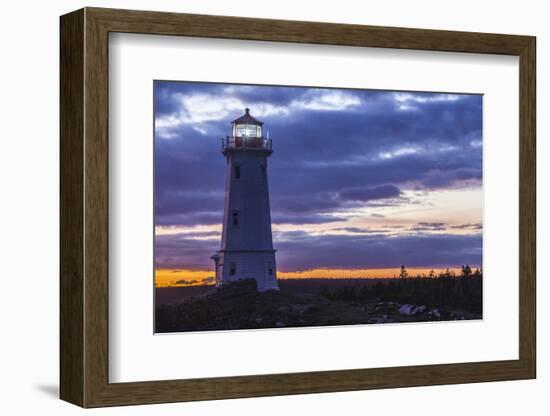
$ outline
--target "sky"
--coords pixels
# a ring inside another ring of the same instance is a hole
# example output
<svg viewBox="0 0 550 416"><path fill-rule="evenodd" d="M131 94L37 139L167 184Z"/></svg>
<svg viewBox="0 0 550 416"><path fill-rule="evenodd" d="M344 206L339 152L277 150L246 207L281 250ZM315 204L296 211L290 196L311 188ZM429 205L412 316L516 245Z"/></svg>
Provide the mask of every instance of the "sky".
<svg viewBox="0 0 550 416"><path fill-rule="evenodd" d="M272 140L274 152L268 162L268 172L274 246L277 250L277 272L279 278L306 277L392 277L402 265L419 274L468 264L476 268L482 264L482 95L394 91L363 90L155 81L155 261L157 286L210 282L213 271L211 256L220 246L225 184L225 161L221 151L221 138L231 134L230 122L243 114L245 106L261 122Z"/></svg>

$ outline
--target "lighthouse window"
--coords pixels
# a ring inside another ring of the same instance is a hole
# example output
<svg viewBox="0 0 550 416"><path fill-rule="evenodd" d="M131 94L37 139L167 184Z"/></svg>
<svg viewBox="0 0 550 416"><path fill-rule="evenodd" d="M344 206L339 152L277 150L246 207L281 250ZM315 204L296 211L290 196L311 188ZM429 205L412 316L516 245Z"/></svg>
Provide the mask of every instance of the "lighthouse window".
<svg viewBox="0 0 550 416"><path fill-rule="evenodd" d="M237 211L233 211L232 214L232 223L234 227L238 227L239 223L239 212Z"/></svg>
<svg viewBox="0 0 550 416"><path fill-rule="evenodd" d="M236 274L236 263L234 262L230 262L229 273L229 275L233 275L232 276Z"/></svg>
<svg viewBox="0 0 550 416"><path fill-rule="evenodd" d="M240 179L241 175L241 167L239 166L235 166L235 177L236 179Z"/></svg>
<svg viewBox="0 0 550 416"><path fill-rule="evenodd" d="M238 124L234 125L233 132L235 137L262 137L262 127L257 125L251 124Z"/></svg>
<svg viewBox="0 0 550 416"><path fill-rule="evenodd" d="M273 274L273 265L270 261L268 264L268 273L271 277Z"/></svg>

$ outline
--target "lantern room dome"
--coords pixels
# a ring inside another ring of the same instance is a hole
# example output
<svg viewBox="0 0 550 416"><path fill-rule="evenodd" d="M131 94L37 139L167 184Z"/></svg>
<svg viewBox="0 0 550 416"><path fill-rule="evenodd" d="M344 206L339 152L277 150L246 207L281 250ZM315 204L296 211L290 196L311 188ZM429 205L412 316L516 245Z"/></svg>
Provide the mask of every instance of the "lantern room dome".
<svg viewBox="0 0 550 416"><path fill-rule="evenodd" d="M251 109L247 108L245 110L245 114L238 118L234 120L231 124L235 125L236 124L242 124L253 125L262 126L263 122L258 121L257 119L250 115L250 110Z"/></svg>

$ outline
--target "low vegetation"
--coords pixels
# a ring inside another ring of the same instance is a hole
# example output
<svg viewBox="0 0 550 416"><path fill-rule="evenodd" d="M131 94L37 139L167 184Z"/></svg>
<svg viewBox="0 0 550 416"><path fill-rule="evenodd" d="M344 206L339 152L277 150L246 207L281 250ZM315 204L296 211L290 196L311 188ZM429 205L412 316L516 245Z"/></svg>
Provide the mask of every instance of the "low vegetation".
<svg viewBox="0 0 550 416"><path fill-rule="evenodd" d="M328 299L349 302L368 302L377 301L396 302L402 304L424 305L431 308L437 308L445 310L459 310L482 315L482 276L470 277L445 277L427 278L420 277L401 279L390 279L386 282L379 281L372 285L360 287L350 285L339 288L331 289L327 284L321 287L319 293Z"/></svg>

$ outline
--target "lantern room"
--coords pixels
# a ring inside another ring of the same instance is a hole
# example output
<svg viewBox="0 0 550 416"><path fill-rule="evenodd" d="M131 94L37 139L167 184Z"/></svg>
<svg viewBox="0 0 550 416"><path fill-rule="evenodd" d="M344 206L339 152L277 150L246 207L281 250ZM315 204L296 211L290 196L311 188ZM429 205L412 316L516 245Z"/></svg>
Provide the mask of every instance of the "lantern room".
<svg viewBox="0 0 550 416"><path fill-rule="evenodd" d="M231 137L227 136L222 139L222 152L225 153L240 150L250 150L272 153L272 143L270 138L264 138L263 131L263 122L256 120L250 113L250 109L246 107L244 115L232 121L232 133Z"/></svg>
<svg viewBox="0 0 550 416"><path fill-rule="evenodd" d="M251 116L249 108L246 108L244 115L236 119L232 123L232 136L235 138L263 138L263 123Z"/></svg>

